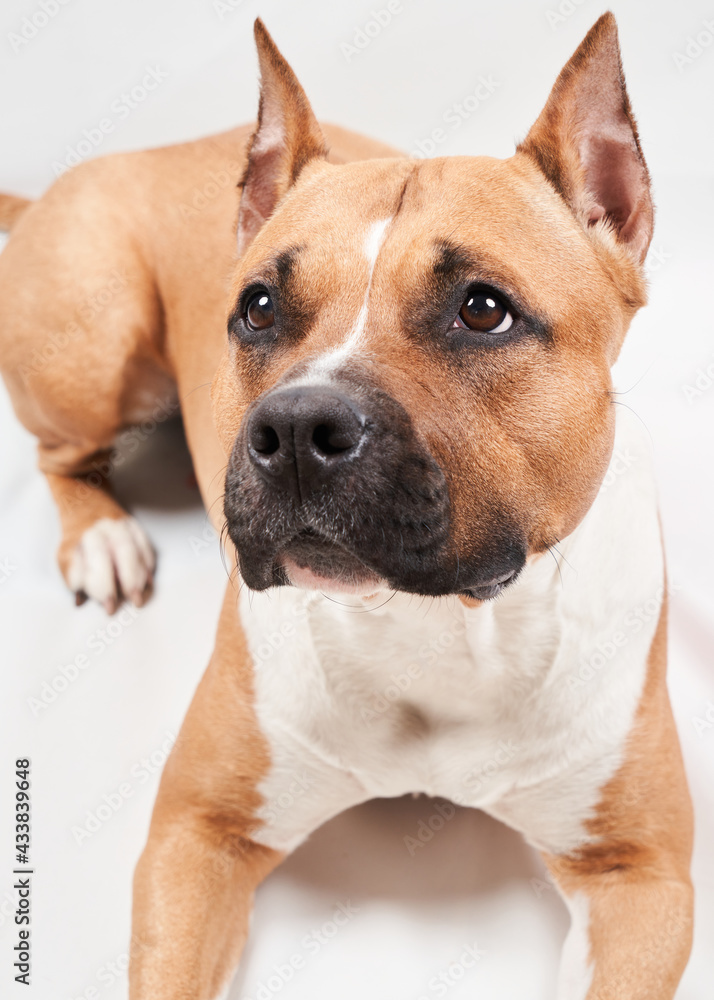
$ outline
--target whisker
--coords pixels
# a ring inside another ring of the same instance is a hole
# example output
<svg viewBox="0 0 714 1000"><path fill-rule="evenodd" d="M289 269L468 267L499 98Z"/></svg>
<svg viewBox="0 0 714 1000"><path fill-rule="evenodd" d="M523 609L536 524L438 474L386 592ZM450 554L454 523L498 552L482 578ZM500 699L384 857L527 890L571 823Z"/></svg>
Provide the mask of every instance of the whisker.
<svg viewBox="0 0 714 1000"><path fill-rule="evenodd" d="M564 587L564 583L561 569L560 564L553 550L554 547L548 547L547 551L550 553L554 560L558 571L561 585L561 589Z"/></svg>
<svg viewBox="0 0 714 1000"><path fill-rule="evenodd" d="M205 513L206 520L210 520L210 514L213 509L218 503L222 504L225 499L225 493L223 493L218 497L216 498L206 510L206 515Z"/></svg>
<svg viewBox="0 0 714 1000"><path fill-rule="evenodd" d="M389 597L384 600L381 604L374 607L359 607L355 605L346 604L327 594L320 592L325 599L353 614L366 614L380 609L390 602L397 593L394 589Z"/></svg>
<svg viewBox="0 0 714 1000"><path fill-rule="evenodd" d="M560 539L556 539L556 542L551 545L550 548L554 549L562 561L571 569L577 576L577 569L572 565L564 554L556 547L560 543Z"/></svg>
<svg viewBox="0 0 714 1000"><path fill-rule="evenodd" d="M227 523L224 523L219 534L219 549L221 561L225 572L230 582L232 573L228 568L226 557L227 555L226 549L224 541L224 536L227 535L228 529ZM237 569L237 564L235 568Z"/></svg>
<svg viewBox="0 0 714 1000"><path fill-rule="evenodd" d="M654 365L654 360L648 366L640 377L630 388L621 392L614 390L609 391L609 394L613 396L618 395L624 395L632 391L646 376Z"/></svg>
<svg viewBox="0 0 714 1000"><path fill-rule="evenodd" d="M454 582L454 586L458 585L460 573L460 557L458 551L456 553L456 572Z"/></svg>
<svg viewBox="0 0 714 1000"><path fill-rule="evenodd" d="M212 484L219 475L224 475L228 467L228 462L226 465L213 476L209 482L209 488Z"/></svg>
<svg viewBox="0 0 714 1000"><path fill-rule="evenodd" d="M179 404L184 400L188 398L192 394L199 389L211 386L211 381L197 385L183 396L179 399Z"/></svg>
<svg viewBox="0 0 714 1000"><path fill-rule="evenodd" d="M652 448L655 448L654 440L650 431L646 424L639 414L629 405L618 400L612 400L613 404L623 406L632 412L640 422L645 429L648 435Z"/></svg>

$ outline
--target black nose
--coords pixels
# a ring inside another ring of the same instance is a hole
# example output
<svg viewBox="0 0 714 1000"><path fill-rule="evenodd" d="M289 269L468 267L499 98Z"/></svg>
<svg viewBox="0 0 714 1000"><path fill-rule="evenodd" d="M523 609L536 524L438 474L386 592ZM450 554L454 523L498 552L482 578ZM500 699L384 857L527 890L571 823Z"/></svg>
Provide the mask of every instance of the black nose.
<svg viewBox="0 0 714 1000"><path fill-rule="evenodd" d="M247 448L251 462L266 481L291 493L297 501L302 501L332 480L361 453L366 433L364 420L355 402L330 388L305 386L275 391L264 398L250 416L247 428Z"/></svg>

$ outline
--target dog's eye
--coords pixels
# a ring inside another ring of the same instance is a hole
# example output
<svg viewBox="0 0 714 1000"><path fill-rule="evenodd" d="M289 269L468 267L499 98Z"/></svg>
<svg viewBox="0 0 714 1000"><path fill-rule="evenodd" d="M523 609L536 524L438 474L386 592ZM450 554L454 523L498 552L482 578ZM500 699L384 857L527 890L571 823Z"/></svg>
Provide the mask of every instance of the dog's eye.
<svg viewBox="0 0 714 1000"><path fill-rule="evenodd" d="M275 319L274 306L271 298L267 291L261 290L253 294L248 301L245 310L245 319L248 326L251 330L256 331L266 330L274 325Z"/></svg>
<svg viewBox="0 0 714 1000"><path fill-rule="evenodd" d="M513 323L513 316L506 306L496 294L487 290L479 290L469 293L454 323L454 328L463 328L486 333L501 333L509 329Z"/></svg>

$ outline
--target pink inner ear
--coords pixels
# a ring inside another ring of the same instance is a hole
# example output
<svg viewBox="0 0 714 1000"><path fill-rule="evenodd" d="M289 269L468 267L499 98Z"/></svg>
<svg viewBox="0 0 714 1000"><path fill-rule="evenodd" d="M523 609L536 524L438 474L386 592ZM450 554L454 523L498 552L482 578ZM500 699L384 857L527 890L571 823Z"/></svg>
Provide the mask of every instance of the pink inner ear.
<svg viewBox="0 0 714 1000"><path fill-rule="evenodd" d="M285 151L284 146L273 146L260 151L252 156L250 169L246 181L244 192L251 208L263 221L271 215L278 199L279 182Z"/></svg>
<svg viewBox="0 0 714 1000"><path fill-rule="evenodd" d="M644 179L633 144L604 136L590 136L582 155L588 187L597 200L594 222L606 214L610 218L618 231L623 229L632 213L633 205L639 200L637 195Z"/></svg>
<svg viewBox="0 0 714 1000"><path fill-rule="evenodd" d="M645 168L639 156L630 132L624 129L616 131L626 134L590 135L583 141L582 158L587 187L594 201L588 215L588 224L593 225L605 217L611 220L621 240L632 245L637 250L649 240L648 230L651 220L647 211L648 199L648 180Z"/></svg>

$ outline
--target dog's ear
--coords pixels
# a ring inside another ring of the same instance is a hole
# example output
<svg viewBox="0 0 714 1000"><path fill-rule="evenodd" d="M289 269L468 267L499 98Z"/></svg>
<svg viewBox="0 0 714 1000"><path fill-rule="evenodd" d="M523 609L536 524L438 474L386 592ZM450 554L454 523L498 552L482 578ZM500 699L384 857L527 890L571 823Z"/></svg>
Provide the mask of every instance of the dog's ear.
<svg viewBox="0 0 714 1000"><path fill-rule="evenodd" d="M311 159L327 157L325 140L302 87L288 64L279 51L261 20L257 19L253 28L259 57L261 84L258 125L250 144L247 163L241 183L242 191L239 212L237 237L239 256L244 251L287 190L296 180L301 171Z"/></svg>
<svg viewBox="0 0 714 1000"><path fill-rule="evenodd" d="M518 149L533 159L585 228L606 220L613 228L617 239L628 248L638 261L643 262L651 239L654 215L647 167L643 157L623 75L615 17L609 12L599 18L558 77L543 111Z"/></svg>

